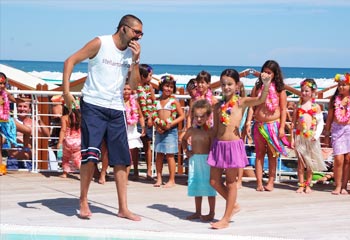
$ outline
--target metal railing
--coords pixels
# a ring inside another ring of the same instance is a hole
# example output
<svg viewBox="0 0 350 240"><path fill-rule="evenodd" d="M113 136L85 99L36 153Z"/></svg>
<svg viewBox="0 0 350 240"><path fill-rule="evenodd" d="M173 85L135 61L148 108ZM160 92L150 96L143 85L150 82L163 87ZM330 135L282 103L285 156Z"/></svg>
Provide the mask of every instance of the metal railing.
<svg viewBox="0 0 350 240"><path fill-rule="evenodd" d="M31 110L30 116L32 120L32 132L31 145L32 159L17 160L20 161L32 163L30 171L34 172L51 171L55 172L62 171L58 166L61 164L61 160L56 158L55 157L60 150L48 146L48 141L58 139L58 136L54 137L51 136L52 130L61 126L50 126L50 118L58 116L49 111L54 103L50 101L51 97L57 95L61 95L62 91L33 91L11 90L8 92L12 93L15 97L19 94L29 94L31 97ZM276 180L280 182L282 175L297 175L296 170L289 172L283 171L282 166L282 161L298 161L294 155L290 157L282 157L278 158L278 163ZM38 122L39 118L43 121L45 125L50 131L50 136L46 137L40 136L39 131L39 126ZM177 155L178 163L178 171L181 175L183 173L183 169L179 170L179 168L184 168L183 161L185 157L181 148L181 144L179 142L179 146L181 150ZM316 102L325 106L328 105L329 99L317 99ZM183 100L191 98L187 95L176 95L176 98L182 102ZM13 106L13 117L17 118L16 103ZM155 155L153 150L152 158L152 162L153 174L154 172L154 167ZM185 122L181 124L181 129L179 129L179 133L186 130L183 126L186 126ZM81 92L72 92L72 95L77 96L81 96ZM15 147L13 148L3 149L5 150L20 150L20 148ZM289 98L286 100L295 102L299 99L293 98ZM185 112L188 111L188 107L184 107ZM254 156L248 156L248 158L254 158ZM254 147L254 144L250 145Z"/></svg>

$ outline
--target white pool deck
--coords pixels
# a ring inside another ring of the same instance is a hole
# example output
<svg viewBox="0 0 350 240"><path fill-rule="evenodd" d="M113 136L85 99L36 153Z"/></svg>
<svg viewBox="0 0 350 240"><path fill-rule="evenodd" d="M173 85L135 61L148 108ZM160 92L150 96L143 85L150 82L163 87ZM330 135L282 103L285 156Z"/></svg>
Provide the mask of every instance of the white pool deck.
<svg viewBox="0 0 350 240"><path fill-rule="evenodd" d="M231 224L228 228L219 230L210 229L210 224L206 222L184 220L185 217L194 211L194 199L187 196L186 176L177 176L177 185L173 188L156 188L149 182L142 179L137 182L129 180L128 191L128 203L131 210L142 217L142 221L136 222L116 217L117 209L117 202L115 185L112 178L103 185L93 182L90 187L89 198L93 215L90 220L83 220L77 217L78 210L79 186L78 175L67 179L60 178L54 173L42 173L12 172L0 178L0 238L4 240L9 233L22 233L29 234L33 239L40 234L52 235L67 235L85 237L89 239L116 239L117 237L127 239L179 239L183 240L192 239L333 239L350 239L350 195L341 195L335 196L330 193L334 186L329 185L315 185L311 194L295 194L296 183L291 181L276 184L274 192L255 192L255 180L244 178L243 188L238 191L238 201L241 206L241 211L233 217ZM219 195L217 198L216 219L220 219L224 212L225 202ZM208 211L207 199L203 199L204 214Z"/></svg>

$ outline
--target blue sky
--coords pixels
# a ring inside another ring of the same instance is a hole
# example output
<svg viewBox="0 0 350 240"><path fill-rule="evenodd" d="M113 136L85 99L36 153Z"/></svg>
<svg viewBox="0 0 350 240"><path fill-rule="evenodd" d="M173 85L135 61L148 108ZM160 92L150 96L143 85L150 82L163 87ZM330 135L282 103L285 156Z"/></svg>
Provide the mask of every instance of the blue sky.
<svg viewBox="0 0 350 240"><path fill-rule="evenodd" d="M150 64L182 64L205 65L260 66L268 59L275 59L284 67L350 67L350 30L350 0L340 0L224 0L199 1L191 0L165 0L141 1L126 0L122 1L102 0L0 0L0 60L28 60L63 61L90 40L99 35L113 34L122 16L129 13L136 15L143 21L145 34L140 42L142 46L141 61Z"/></svg>

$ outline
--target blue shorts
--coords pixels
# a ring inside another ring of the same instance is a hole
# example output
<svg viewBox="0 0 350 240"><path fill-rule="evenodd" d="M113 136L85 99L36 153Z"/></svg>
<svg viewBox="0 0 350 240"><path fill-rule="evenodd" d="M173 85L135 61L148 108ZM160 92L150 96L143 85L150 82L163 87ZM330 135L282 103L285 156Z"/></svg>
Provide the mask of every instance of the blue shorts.
<svg viewBox="0 0 350 240"><path fill-rule="evenodd" d="M129 166L131 162L127 137L125 115L124 111L120 111L112 109L97 106L85 102L81 98L81 150L82 158L81 163L84 164L90 161L97 163L100 159L102 141L105 140L107 146L108 152L109 166L124 165Z"/></svg>

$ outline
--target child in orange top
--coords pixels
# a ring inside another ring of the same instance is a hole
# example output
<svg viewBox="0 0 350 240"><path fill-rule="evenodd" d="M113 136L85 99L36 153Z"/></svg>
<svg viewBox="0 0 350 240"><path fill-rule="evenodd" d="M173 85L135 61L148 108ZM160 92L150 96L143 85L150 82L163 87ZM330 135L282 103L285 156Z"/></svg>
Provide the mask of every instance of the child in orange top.
<svg viewBox="0 0 350 240"><path fill-rule="evenodd" d="M312 171L325 171L326 169L321 150L320 137L324 126L323 116L319 105L315 103L314 95L317 89L316 82L312 79L306 79L300 83L301 89L301 95L300 100L297 106L294 110L293 114L292 127L294 124L295 130L295 136L292 134L291 146L294 147L298 157L298 177L299 181L298 186L297 193L311 193L312 182ZM304 179L304 170L306 167L306 182Z"/></svg>
<svg viewBox="0 0 350 240"><path fill-rule="evenodd" d="M80 169L81 161L81 134L80 130L81 124L81 117L79 105L78 100L73 107L70 113L67 107L68 106L64 106L63 113L61 120L61 128L59 137L59 141L57 145L57 149L61 149L60 148L62 144L62 149L63 151L62 160L63 174L59 176L66 179L68 175L71 171L73 165L76 169ZM70 159L72 162L71 164Z"/></svg>
<svg viewBox="0 0 350 240"><path fill-rule="evenodd" d="M221 74L220 79L223 97L223 100L215 105L213 113L214 119L213 135L214 139L209 154L208 163L211 167L210 176L210 183L215 189L226 201L226 206L224 216L217 222L211 223L211 228L218 229L228 227L231 218L235 212L239 211L239 206L236 202L237 194L237 181L239 169L245 167L248 163L244 143L240 135L239 128L244 111L246 107L258 105L264 102L268 93L271 77L270 73L262 73L261 78L264 84L264 87L260 96L254 97L241 97L236 94L237 85L240 81L238 72L233 69L226 69ZM222 181L222 175L225 169L226 173L226 185Z"/></svg>

